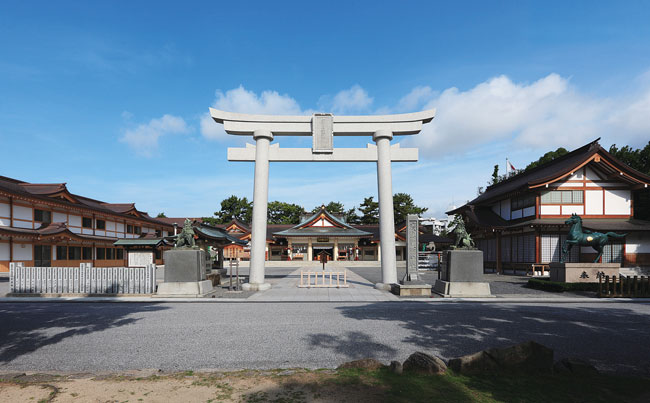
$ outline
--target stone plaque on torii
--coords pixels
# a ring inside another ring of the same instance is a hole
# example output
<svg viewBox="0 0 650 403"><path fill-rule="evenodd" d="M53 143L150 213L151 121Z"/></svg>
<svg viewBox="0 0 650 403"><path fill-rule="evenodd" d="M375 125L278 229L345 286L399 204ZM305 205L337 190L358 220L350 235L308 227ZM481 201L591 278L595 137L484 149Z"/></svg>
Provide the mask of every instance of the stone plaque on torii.
<svg viewBox="0 0 650 403"><path fill-rule="evenodd" d="M249 283L243 285L246 290L261 290L271 287L265 280L264 270L267 218L269 162L377 162L377 167L381 254L382 282L377 284L377 288L388 289L397 282L395 249L391 162L414 162L418 160L418 148L404 149L390 143L394 135L414 135L420 132L423 124L430 122L435 117L435 110L404 114L361 116L336 116L329 114L315 114L311 116L286 116L243 114L210 109L211 117L218 123L223 124L227 134L252 136L256 145L247 144L245 148L228 148L228 161L255 161L255 170L253 204L253 214L251 226L251 251ZM333 148L333 136L371 136L375 143L363 148ZM313 148L281 148L278 144L270 145L275 136L312 136Z"/></svg>

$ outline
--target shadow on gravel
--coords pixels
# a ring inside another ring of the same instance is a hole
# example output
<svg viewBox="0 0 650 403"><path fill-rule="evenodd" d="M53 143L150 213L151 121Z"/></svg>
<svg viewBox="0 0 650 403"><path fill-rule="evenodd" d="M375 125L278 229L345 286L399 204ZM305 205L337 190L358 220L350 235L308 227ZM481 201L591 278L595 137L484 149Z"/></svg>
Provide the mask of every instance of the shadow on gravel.
<svg viewBox="0 0 650 403"><path fill-rule="evenodd" d="M0 308L0 368L20 356L30 353L48 345L55 344L66 338L97 332L112 328L133 324L139 320L129 315L156 311L167 309L162 305L158 304L136 303L132 304L120 303L113 304L109 303L94 304L90 303L45 303L41 304L23 303L1 303ZM28 311L30 315L22 315Z"/></svg>
<svg viewBox="0 0 650 403"><path fill-rule="evenodd" d="M358 359L367 357L367 350L373 351L373 357L380 359L389 359L397 353L397 350L385 344L374 341L372 336L362 332L347 332L344 337L330 335L321 333L308 336L308 341L311 346L321 348L327 349L339 354L344 355L353 359Z"/></svg>
<svg viewBox="0 0 650 403"><path fill-rule="evenodd" d="M421 351L435 354L447 359L472 353L491 347L503 347L530 340L543 344L555 350L555 360L569 356L586 359L603 371L650 375L650 317L646 305L636 304L614 306L597 304L586 306L551 304L542 305L508 304L481 304L459 303L432 304L413 302L391 303L380 302L361 305L352 305L337 307L344 317L364 321L381 321L392 322L387 331L396 325L408 331L408 335L401 341L412 345L412 352ZM326 335L318 334L310 336L311 346L329 349L353 359L368 357L380 359L391 359L391 347L373 342L373 335L356 332L342 340L330 338Z"/></svg>

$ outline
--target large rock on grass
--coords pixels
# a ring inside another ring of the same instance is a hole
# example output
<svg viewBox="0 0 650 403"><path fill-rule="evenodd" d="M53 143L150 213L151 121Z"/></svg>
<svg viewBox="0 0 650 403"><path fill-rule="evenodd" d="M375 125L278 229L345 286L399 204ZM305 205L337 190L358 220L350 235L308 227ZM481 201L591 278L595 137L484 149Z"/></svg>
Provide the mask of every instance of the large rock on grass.
<svg viewBox="0 0 650 403"><path fill-rule="evenodd" d="M385 366L381 362L375 359L371 358L365 358L363 359L355 360L341 364L337 369L354 369L375 370L379 369Z"/></svg>
<svg viewBox="0 0 650 403"><path fill-rule="evenodd" d="M560 373L571 373L578 376L594 376L599 374L598 370L594 366L583 360L576 358L565 358L555 363L554 368L555 372Z"/></svg>
<svg viewBox="0 0 650 403"><path fill-rule="evenodd" d="M447 370L447 366L442 359L422 352L416 352L409 356L403 364L403 371L415 372L423 374L439 374L443 373Z"/></svg>
<svg viewBox="0 0 650 403"><path fill-rule="evenodd" d="M541 373L549 373L553 371L553 350L533 341L530 341L516 345L504 348L492 348L473 354L453 359L449 361L449 367L456 372L466 374L475 374L499 371L508 372Z"/></svg>

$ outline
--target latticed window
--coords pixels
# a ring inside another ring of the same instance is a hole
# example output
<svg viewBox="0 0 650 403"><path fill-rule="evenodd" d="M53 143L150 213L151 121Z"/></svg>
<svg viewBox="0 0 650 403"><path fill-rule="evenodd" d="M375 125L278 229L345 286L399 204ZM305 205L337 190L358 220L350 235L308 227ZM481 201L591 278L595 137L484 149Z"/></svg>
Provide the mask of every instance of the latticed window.
<svg viewBox="0 0 650 403"><path fill-rule="evenodd" d="M602 261L604 263L623 263L623 251L624 241L620 240L614 240L610 239L610 243L606 245L603 250Z"/></svg>
<svg viewBox="0 0 650 403"><path fill-rule="evenodd" d="M559 262L561 258L562 246L567 237L566 235L550 234L543 234L541 240L541 257L542 263ZM574 246L571 251L566 260L568 262L579 262L580 250L580 246Z"/></svg>
<svg viewBox="0 0 650 403"><path fill-rule="evenodd" d="M543 193L542 192L541 201L542 204L583 204L583 191L579 190L550 190Z"/></svg>

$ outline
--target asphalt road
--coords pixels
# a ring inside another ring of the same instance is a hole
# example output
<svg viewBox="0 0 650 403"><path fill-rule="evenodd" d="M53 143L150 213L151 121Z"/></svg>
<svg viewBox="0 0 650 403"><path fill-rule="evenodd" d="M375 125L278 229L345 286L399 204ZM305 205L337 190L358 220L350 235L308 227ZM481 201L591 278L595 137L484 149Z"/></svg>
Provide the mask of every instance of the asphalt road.
<svg viewBox="0 0 650 403"><path fill-rule="evenodd" d="M425 351L449 358L470 353L494 346L504 346L533 339L555 349L557 358L575 356L588 359L602 370L650 374L650 305L616 303L600 304L504 304L398 302L394 303L96 303L0 303L0 371L116 371L157 368L169 371L179 370L302 367L311 368L334 367L346 361L366 357L375 357L385 362L405 359L415 350Z"/></svg>

